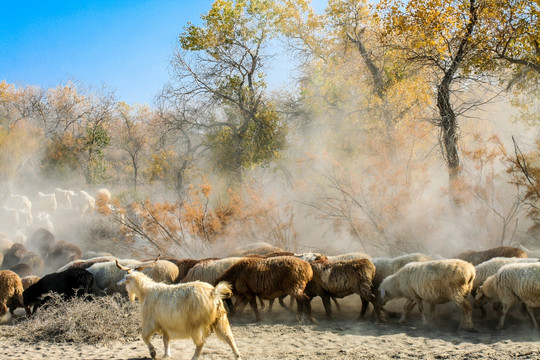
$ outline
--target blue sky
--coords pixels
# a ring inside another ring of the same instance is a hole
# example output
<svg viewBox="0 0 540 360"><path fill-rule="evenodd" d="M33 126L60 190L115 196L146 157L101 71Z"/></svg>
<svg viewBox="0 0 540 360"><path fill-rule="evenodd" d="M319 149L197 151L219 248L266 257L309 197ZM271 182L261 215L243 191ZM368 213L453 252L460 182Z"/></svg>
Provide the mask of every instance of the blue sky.
<svg viewBox="0 0 540 360"><path fill-rule="evenodd" d="M144 0L56 1L0 0L0 79L18 85L36 85L46 88L53 87L68 80L74 80L96 88L103 84L115 91L117 99L131 103L152 103L152 99L169 79L168 66L176 38L188 21L200 25L200 14L209 11L213 0ZM288 80L285 72L274 71L270 80L275 87ZM325 0L317 0L312 3L317 11L324 9Z"/></svg>

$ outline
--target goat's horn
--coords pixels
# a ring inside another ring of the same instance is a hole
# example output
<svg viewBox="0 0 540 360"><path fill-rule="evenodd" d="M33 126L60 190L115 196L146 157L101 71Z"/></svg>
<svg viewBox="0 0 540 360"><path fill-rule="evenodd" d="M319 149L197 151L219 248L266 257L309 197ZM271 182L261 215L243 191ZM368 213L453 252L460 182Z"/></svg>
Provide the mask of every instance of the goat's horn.
<svg viewBox="0 0 540 360"><path fill-rule="evenodd" d="M119 264L118 260L116 260L115 259L116 265L119 269L127 271L129 273L130 273L132 269L121 265Z"/></svg>

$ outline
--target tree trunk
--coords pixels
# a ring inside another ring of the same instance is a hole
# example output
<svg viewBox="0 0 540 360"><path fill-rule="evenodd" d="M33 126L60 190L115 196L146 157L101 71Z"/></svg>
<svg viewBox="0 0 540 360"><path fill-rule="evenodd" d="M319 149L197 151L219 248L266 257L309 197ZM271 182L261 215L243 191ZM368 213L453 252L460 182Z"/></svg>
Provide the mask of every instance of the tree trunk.
<svg viewBox="0 0 540 360"><path fill-rule="evenodd" d="M443 150L443 155L447 164L449 173L449 190L452 201L457 204L459 203L459 197L457 191L457 187L460 176L460 160L458 152L458 128L456 116L452 108L450 101L450 81L444 81L438 86L437 101L437 106L439 110L440 120L440 127Z"/></svg>
<svg viewBox="0 0 540 360"><path fill-rule="evenodd" d="M475 0L471 0L469 8L469 20L466 27L466 31L460 42L454 57L449 67L445 70L443 79L437 87L437 106L439 111L440 119L439 123L443 148L443 155L447 164L449 173L449 186L450 196L453 202L458 205L460 202L458 191L458 187L460 176L460 161L458 151L458 126L456 116L450 101L451 86L457 72L469 50L469 46L474 29L477 22L477 15L478 7Z"/></svg>

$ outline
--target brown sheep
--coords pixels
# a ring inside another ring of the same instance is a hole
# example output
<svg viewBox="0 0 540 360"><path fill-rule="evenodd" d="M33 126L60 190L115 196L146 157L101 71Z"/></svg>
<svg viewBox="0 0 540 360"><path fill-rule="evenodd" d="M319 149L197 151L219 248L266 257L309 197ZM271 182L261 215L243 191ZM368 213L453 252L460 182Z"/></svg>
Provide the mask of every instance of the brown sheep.
<svg viewBox="0 0 540 360"><path fill-rule="evenodd" d="M18 264L22 259L28 252L24 245L20 243L14 243L8 251L4 255L4 259L2 265L2 269L9 269Z"/></svg>
<svg viewBox="0 0 540 360"><path fill-rule="evenodd" d="M29 248L33 250L38 252L43 258L46 258L49 252L50 252L54 245L55 240L55 236L48 230L44 228L39 228L31 235L27 242Z"/></svg>
<svg viewBox="0 0 540 360"><path fill-rule="evenodd" d="M517 248L505 246L500 246L502 247L498 247L482 251L469 251L459 254L456 258L467 261L475 266L496 257L506 257L527 258L528 254L523 250Z"/></svg>
<svg viewBox="0 0 540 360"><path fill-rule="evenodd" d="M258 242L260 243L255 243L247 245L238 249L226 256L229 257L242 257L252 255L265 255L271 253L279 252L283 252L284 250L278 247L262 242Z"/></svg>
<svg viewBox="0 0 540 360"><path fill-rule="evenodd" d="M26 264L30 266L33 271L33 274L42 275L44 270L44 262L42 258L38 255L32 252L29 252L21 259L20 264Z"/></svg>
<svg viewBox="0 0 540 360"><path fill-rule="evenodd" d="M74 244L61 240L56 242L50 252L47 256L45 262L46 267L51 270L56 270L63 266L71 261L76 260L81 258L82 252L80 248Z"/></svg>
<svg viewBox="0 0 540 360"><path fill-rule="evenodd" d="M355 259L351 260L344 260L331 262L327 261L318 261L311 263L313 271L313 278L306 288L306 294L312 299L317 296L322 297L327 319L331 319L331 298L341 298L353 294L358 294L362 302L362 307L358 320L364 317L369 301L373 304L376 313L377 319L381 319L380 308L372 291L372 282L375 275L375 266L369 259Z"/></svg>
<svg viewBox="0 0 540 360"><path fill-rule="evenodd" d="M8 269L16 273L20 278L27 276L34 275L34 272L31 266L27 264L23 263L20 263Z"/></svg>
<svg viewBox="0 0 540 360"><path fill-rule="evenodd" d="M23 286L20 278L17 274L12 271L8 270L2 270L0 273L0 317L6 314L9 306L10 313L13 314L14 310L18 307L24 307L23 294ZM27 306L25 308L27 315L30 315L30 310Z"/></svg>
<svg viewBox="0 0 540 360"><path fill-rule="evenodd" d="M26 289L40 280L40 278L41 277L32 275L30 276L26 276L21 278L22 285L24 290L26 290Z"/></svg>
<svg viewBox="0 0 540 360"><path fill-rule="evenodd" d="M282 296L289 295L297 300L297 320L301 321L304 311L311 323L316 321L311 314L310 298L304 293L307 284L313 277L313 270L308 262L292 256L283 256L265 259L250 257L242 259L230 267L216 282L226 281L232 284L234 294L238 296L238 300L234 306L234 310L249 301L257 322L261 320L256 301L257 297L270 300Z"/></svg>

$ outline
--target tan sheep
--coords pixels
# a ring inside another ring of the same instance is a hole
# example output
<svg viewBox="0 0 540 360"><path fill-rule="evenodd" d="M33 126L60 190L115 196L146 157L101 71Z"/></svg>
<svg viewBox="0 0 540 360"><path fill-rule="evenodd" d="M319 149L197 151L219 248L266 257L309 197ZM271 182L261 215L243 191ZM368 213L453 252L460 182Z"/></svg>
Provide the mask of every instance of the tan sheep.
<svg viewBox="0 0 540 360"><path fill-rule="evenodd" d="M26 276L21 278L21 282L24 290L25 290L32 285L36 283L41 279L39 276L31 275L30 276Z"/></svg>
<svg viewBox="0 0 540 360"><path fill-rule="evenodd" d="M475 276L475 267L468 262L457 259L446 259L423 262L415 262L407 264L397 272L383 280L379 288L380 298L383 305L389 300L397 298L406 298L407 300L400 322L404 322L408 314L417 303L422 317L423 323L428 324L424 311L422 301L425 301L430 304L430 315L432 315L435 305L453 301L462 308L463 312L460 327L469 330L473 329L472 314L472 309L467 299L472 289Z"/></svg>
<svg viewBox="0 0 540 360"><path fill-rule="evenodd" d="M491 301L500 301L502 304L502 313L496 329L501 329L504 325L505 318L508 311L516 302L524 302L532 319L535 330L539 330L539 326L534 315L533 308L540 307L540 263L516 263L505 265L498 270L496 274L487 278L483 285L479 287L476 295L474 305L477 306L482 306Z"/></svg>
<svg viewBox="0 0 540 360"><path fill-rule="evenodd" d="M476 266L484 262L496 257L506 257L527 258L528 256L526 252L518 248L511 247L505 246L498 247L481 251L469 251L459 254L456 258L464 260L469 262Z"/></svg>
<svg viewBox="0 0 540 360"><path fill-rule="evenodd" d="M6 314L9 308L11 315L17 307L24 307L28 316L30 314L30 309L24 306L23 295L23 286L20 278L17 274L12 271L8 270L2 270L0 273L0 317Z"/></svg>

